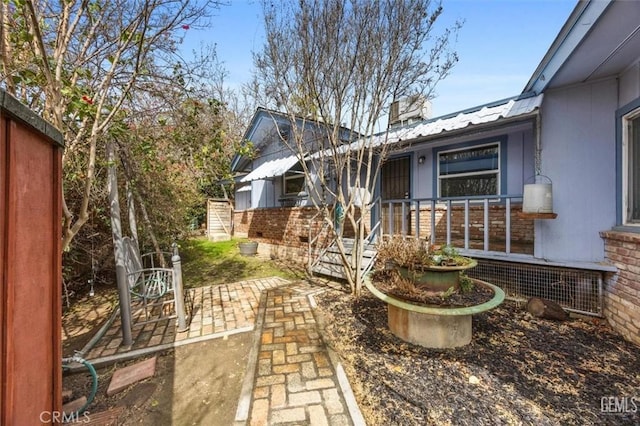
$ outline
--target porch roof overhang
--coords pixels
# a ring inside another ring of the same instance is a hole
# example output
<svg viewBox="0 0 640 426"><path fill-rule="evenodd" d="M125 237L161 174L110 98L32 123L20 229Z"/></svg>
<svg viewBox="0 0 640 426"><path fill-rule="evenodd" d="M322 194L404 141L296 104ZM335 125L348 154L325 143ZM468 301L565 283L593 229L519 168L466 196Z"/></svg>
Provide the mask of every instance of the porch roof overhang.
<svg viewBox="0 0 640 426"><path fill-rule="evenodd" d="M543 94L535 96L522 96L506 99L489 104L473 108L427 121L410 126L391 129L384 133L379 134L373 137L370 143L375 147L384 144L391 144L406 141L416 141L436 138L483 128L510 123L535 116L542 103Z"/></svg>
<svg viewBox="0 0 640 426"><path fill-rule="evenodd" d="M297 163L299 161L297 155L292 155L290 156L276 159L265 162L240 180L240 182L249 182L257 180L261 180L270 179L279 176L281 176Z"/></svg>

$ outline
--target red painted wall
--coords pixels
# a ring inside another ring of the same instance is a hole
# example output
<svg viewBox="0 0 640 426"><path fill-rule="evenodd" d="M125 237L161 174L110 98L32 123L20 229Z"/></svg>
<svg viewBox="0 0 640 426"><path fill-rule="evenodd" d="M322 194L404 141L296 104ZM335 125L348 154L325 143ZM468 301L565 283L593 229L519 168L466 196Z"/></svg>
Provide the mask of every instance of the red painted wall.
<svg viewBox="0 0 640 426"><path fill-rule="evenodd" d="M44 134L42 122L0 91L0 242L0 320L0 424L7 425L38 424L51 417L40 413L61 410L61 148L60 144ZM25 119L34 119L35 125L26 124Z"/></svg>

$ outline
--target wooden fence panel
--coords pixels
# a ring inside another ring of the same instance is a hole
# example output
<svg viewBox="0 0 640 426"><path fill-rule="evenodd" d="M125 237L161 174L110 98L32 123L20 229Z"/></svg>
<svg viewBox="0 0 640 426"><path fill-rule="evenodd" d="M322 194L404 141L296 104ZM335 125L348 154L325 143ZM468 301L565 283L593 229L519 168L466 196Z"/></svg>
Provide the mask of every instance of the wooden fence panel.
<svg viewBox="0 0 640 426"><path fill-rule="evenodd" d="M0 234L2 245L0 260L0 317L2 321L0 340L0 423L8 425L19 424L37 424L51 419L51 413L61 410L61 170L62 138L60 133L5 93L0 91L0 189Z"/></svg>
<svg viewBox="0 0 640 426"><path fill-rule="evenodd" d="M229 200L221 199L209 199L207 205L207 235L209 239L214 239L214 240L226 238L231 236L232 231L233 209Z"/></svg>

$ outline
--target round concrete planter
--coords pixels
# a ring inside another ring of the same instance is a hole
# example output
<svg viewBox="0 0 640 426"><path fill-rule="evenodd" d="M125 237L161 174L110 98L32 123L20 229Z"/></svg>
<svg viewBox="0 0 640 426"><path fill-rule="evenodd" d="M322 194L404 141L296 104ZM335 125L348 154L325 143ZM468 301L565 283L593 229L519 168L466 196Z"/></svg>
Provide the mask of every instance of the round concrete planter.
<svg viewBox="0 0 640 426"><path fill-rule="evenodd" d="M486 311L495 307L502 303L505 297L504 291L497 286L481 280L473 279L475 284L491 288L495 296L490 300L482 304L469 307L461 307L451 308L419 305L395 298L384 293L377 289L371 281L370 274L364 277L365 286L377 297L388 304L388 325L393 334L405 341L430 348L450 348L463 346L471 343L472 333L472 315Z"/></svg>
<svg viewBox="0 0 640 426"><path fill-rule="evenodd" d="M239 243L238 244L239 250L241 255L246 256L255 256L257 253L258 243L256 242L241 242Z"/></svg>

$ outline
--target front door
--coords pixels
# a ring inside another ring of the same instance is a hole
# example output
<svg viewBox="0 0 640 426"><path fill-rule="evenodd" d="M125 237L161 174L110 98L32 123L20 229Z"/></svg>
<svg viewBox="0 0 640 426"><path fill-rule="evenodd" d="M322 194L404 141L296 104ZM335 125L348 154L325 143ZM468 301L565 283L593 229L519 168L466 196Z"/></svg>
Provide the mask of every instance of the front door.
<svg viewBox="0 0 640 426"><path fill-rule="evenodd" d="M383 165L381 171L381 197L383 201L389 200L410 199L410 178L411 172L409 156L388 159ZM410 207L408 203L405 204L405 213L403 222L402 203L394 203L393 208L392 230L389 221L389 203L384 203L382 211L382 228L383 234L406 234L410 232Z"/></svg>

